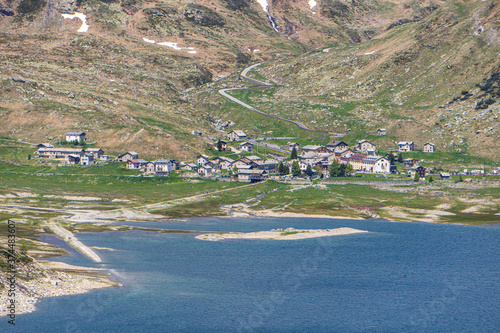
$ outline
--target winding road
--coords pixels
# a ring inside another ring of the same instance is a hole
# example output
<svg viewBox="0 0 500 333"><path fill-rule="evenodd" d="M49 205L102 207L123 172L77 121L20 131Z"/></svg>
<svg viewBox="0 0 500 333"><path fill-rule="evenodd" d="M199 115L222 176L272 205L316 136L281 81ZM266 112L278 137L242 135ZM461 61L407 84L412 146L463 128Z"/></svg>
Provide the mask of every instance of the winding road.
<svg viewBox="0 0 500 333"><path fill-rule="evenodd" d="M228 91L244 89L247 88L228 88L224 89L221 89L218 91L221 95L242 106L261 115L291 123L295 125L301 129L312 132L323 133L327 133L334 136L341 137L345 136L347 134L339 133L332 133L330 132L311 129L306 126L300 122L291 120L276 116L270 115L259 110L226 93ZM270 83L264 82L248 77L247 74L250 70L262 64L263 63L259 63L249 67L245 69L241 72L241 77L253 83L258 86L267 87L271 87L276 85Z"/></svg>

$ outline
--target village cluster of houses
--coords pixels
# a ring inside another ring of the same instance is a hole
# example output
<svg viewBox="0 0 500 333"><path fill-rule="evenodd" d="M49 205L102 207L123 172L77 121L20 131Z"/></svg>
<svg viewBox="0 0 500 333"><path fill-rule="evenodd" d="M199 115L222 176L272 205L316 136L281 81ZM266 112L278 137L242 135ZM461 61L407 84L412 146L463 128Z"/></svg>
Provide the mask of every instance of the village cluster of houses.
<svg viewBox="0 0 500 333"><path fill-rule="evenodd" d="M196 160L196 164L192 163L181 167L181 169L198 173L199 176L204 177L210 177L216 175L221 174L223 169L231 173L235 170L239 181L246 182L252 182L264 180L272 173L276 172L279 161L274 159L267 159L263 160L257 156L248 156L235 160L225 157L219 157L211 158L206 155L199 155Z"/></svg>
<svg viewBox="0 0 500 333"><path fill-rule="evenodd" d="M219 157L211 158L205 155L199 155L195 163L191 163L181 166L178 161L171 159L161 159L154 161L147 161L139 158L139 154L135 152L127 152L118 156L114 161L125 162L127 169L141 170L145 175L166 176L173 171L180 169L195 173L202 177L210 177L222 174L222 169L238 176L238 181L249 182L262 181L277 171L279 162L284 160L272 159L263 160L257 156L247 156L236 160L226 157ZM386 174L397 171L388 158L376 154L377 146L368 140L360 140L353 149L343 141L333 140L325 146L309 145L302 147L292 141L288 145L288 150L301 151L297 158L301 171L305 172L309 166L316 170L320 170L324 175L328 175L329 168L335 161L341 164L350 164L355 172L363 173ZM36 154L38 158L61 159L67 164L93 165L98 160L104 161L112 159L99 148L56 148L50 144L39 144ZM404 168L410 168L413 176L416 172L422 179L429 170L418 165L418 161L414 159L404 159ZM81 142L86 140L85 132L68 132L65 136L67 142L77 141ZM228 141L236 141L247 140L248 138L244 131L235 130L228 133ZM398 142L398 152L414 151L415 147L414 142ZM238 146L241 152L253 153L253 143L245 141ZM218 149L223 151L230 150L227 141L218 140ZM423 152L435 152L435 146L431 143L425 143ZM283 161L286 166L291 167L293 161ZM383 129L379 129L379 135L385 135Z"/></svg>
<svg viewBox="0 0 500 333"><path fill-rule="evenodd" d="M168 176L171 172L179 169L180 164L178 161L171 159L161 159L154 161L147 161L143 159L139 159L138 153L134 152L126 152L126 153L119 155L117 159L120 162L126 162L126 169L133 169L142 171L145 175L164 176Z"/></svg>

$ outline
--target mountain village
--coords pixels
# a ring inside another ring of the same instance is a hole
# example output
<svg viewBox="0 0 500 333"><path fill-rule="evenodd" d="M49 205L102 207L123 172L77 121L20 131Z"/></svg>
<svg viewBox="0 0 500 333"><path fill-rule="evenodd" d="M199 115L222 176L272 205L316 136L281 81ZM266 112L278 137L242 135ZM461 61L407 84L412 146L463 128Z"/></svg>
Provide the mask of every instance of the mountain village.
<svg viewBox="0 0 500 333"><path fill-rule="evenodd" d="M124 162L127 169L142 171L141 176L167 176L172 172L180 173L184 177L222 178L252 183L268 179L285 180L347 176L358 174L374 174L383 175L403 173L416 180L423 179L429 174L434 174L434 170L421 166L418 160L411 158L402 159L402 153L415 151L415 142L399 142L395 150L381 156L377 154L377 146L368 140L359 140L355 146L349 146L345 141L333 140L325 146L317 145L307 145L300 147L297 143L289 141L284 148L274 144L256 142L260 139L251 140L242 130L234 130L227 133L227 141L220 139L214 143L212 151L227 152L239 155L238 159L222 156L199 155L195 161L180 162L173 159L160 158L154 161L147 161L140 158L137 152L129 151L116 156L105 155L101 148L81 148L76 145L86 145L86 132L68 132L59 147L46 143L38 144L35 158L43 160L54 160L64 165L74 165L91 166L99 163ZM422 150L425 154L437 151L433 143L425 143ZM262 158L254 154L259 146L265 146L266 158ZM442 172L438 175L442 181L448 179L451 174ZM402 163L404 170L397 170L395 162ZM386 135L386 129L378 129L378 135ZM76 147L67 148L68 144ZM268 138L259 140L272 140Z"/></svg>

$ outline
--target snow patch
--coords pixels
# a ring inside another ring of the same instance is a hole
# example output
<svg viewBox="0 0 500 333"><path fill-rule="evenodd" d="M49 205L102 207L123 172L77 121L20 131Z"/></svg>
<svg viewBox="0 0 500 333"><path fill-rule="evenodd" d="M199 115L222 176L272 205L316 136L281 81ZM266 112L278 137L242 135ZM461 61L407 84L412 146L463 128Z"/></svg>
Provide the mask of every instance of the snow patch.
<svg viewBox="0 0 500 333"><path fill-rule="evenodd" d="M62 14L63 18L68 19L78 18L82 21L82 25L81 26L78 30L77 32L87 32L89 27L90 26L86 24L86 15L82 13L75 12L74 14Z"/></svg>
<svg viewBox="0 0 500 333"><path fill-rule="evenodd" d="M192 47L183 48L178 46L178 43L172 42L157 42L153 40L150 40L146 38L143 38L143 41L147 43L155 44L172 48L176 50L188 50L187 53L194 54L195 54L198 52Z"/></svg>
<svg viewBox="0 0 500 333"><path fill-rule="evenodd" d="M323 49L322 52L327 53L330 51L330 48L326 48L328 49Z"/></svg>
<svg viewBox="0 0 500 333"><path fill-rule="evenodd" d="M183 49L177 46L178 45L177 43L169 42L161 42L159 43L158 44L158 45L165 46L172 48L176 50L181 50Z"/></svg>
<svg viewBox="0 0 500 333"><path fill-rule="evenodd" d="M311 11L315 6L316 8L317 2L313 0L309 0L308 4L309 4Z"/></svg>
<svg viewBox="0 0 500 333"><path fill-rule="evenodd" d="M375 53L375 51L371 51L373 52L366 53L363 55L370 55Z"/></svg>
<svg viewBox="0 0 500 333"><path fill-rule="evenodd" d="M267 0L257 0L257 1L261 6L266 13L268 12L268 5Z"/></svg>

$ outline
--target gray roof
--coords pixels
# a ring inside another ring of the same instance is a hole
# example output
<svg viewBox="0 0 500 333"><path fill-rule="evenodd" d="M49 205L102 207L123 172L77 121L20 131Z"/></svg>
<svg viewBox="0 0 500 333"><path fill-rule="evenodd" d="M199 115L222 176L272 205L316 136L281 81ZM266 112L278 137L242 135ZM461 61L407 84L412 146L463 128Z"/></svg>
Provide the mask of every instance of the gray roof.
<svg viewBox="0 0 500 333"><path fill-rule="evenodd" d="M77 136L85 135L85 132L68 132L66 133L67 137L68 135Z"/></svg>
<svg viewBox="0 0 500 333"><path fill-rule="evenodd" d="M233 132L239 136L248 136L241 130L233 130L235 131L231 131Z"/></svg>

